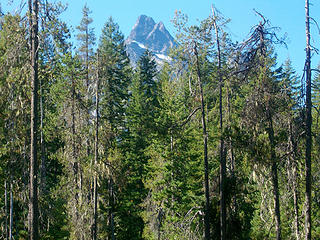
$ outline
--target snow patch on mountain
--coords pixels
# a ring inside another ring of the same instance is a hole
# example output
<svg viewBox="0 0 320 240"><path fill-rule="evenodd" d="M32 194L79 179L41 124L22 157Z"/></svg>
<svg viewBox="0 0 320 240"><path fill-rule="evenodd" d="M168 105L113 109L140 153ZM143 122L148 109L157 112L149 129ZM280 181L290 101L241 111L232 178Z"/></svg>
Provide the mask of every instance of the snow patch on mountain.
<svg viewBox="0 0 320 240"><path fill-rule="evenodd" d="M165 61L170 62L172 60L171 57L168 56L163 54L155 54L156 57Z"/></svg>
<svg viewBox="0 0 320 240"><path fill-rule="evenodd" d="M138 42L133 40L132 43L137 43L140 48L144 49L148 49L146 46L141 43Z"/></svg>

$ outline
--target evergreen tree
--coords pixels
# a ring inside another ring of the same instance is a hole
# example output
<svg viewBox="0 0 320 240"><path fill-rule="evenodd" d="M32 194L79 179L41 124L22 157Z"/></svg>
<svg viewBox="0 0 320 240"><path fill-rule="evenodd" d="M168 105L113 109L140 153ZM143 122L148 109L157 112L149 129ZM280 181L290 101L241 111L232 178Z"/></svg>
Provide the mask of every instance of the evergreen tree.
<svg viewBox="0 0 320 240"><path fill-rule="evenodd" d="M61 58L61 61L57 67L60 68L60 74L56 81L52 94L56 95L56 100L59 116L56 120L56 125L61 132L58 133L62 136L63 145L56 154L63 167L63 175L60 181L60 188L56 190L66 202L66 207L68 215L69 221L68 225L71 239L88 239L91 235L91 225L92 209L88 205L87 199L91 189L87 179L82 176L88 176L85 159L87 151L85 143L86 138L84 136L83 131L85 123L84 118L86 110L84 97L85 93L81 79L81 64L79 59L71 55L71 53L68 53ZM62 193L60 189L64 189Z"/></svg>
<svg viewBox="0 0 320 240"><path fill-rule="evenodd" d="M128 98L128 89L130 73L130 69L129 60L125 50L124 37L120 31L118 26L110 16L103 28L98 49L101 61L100 66L101 92L101 113L103 117L111 127L113 134L117 135L122 127L123 128L124 113Z"/></svg>
<svg viewBox="0 0 320 240"><path fill-rule="evenodd" d="M279 82L277 78L277 71L271 70L274 65L275 58L270 57L271 52L264 51L258 53L257 60L257 66L258 70L253 71L249 78L250 84L253 88L247 97L247 104L244 108L246 119L248 126L251 130L252 138L253 142L249 143L253 147L252 151L253 167L254 173L258 174L257 181L262 198L261 201L269 202L270 205L266 204L267 209L261 208L259 212L263 215L261 211L265 211L269 208L273 209L273 215L269 219L275 219L276 225L276 235L277 239L282 239L281 228L280 208L279 177L280 154L279 147L281 144L283 131L277 126L281 126L280 117L283 112L283 102ZM270 181L266 172L268 168L270 172ZM268 181L270 187L266 187L264 181ZM273 195L273 205L269 196L269 195ZM260 164L262 164L264 170L261 173ZM257 224L260 221L255 220ZM278 119L277 123L274 118ZM262 222L260 224L266 224Z"/></svg>
<svg viewBox="0 0 320 240"><path fill-rule="evenodd" d="M78 53L82 63L83 67L83 82L84 90L83 88L85 106L87 114L84 116L84 120L82 132L85 143L87 149L85 158L83 162L83 167L82 180L83 184L87 185L85 189L91 189L92 195L88 194L84 194L84 199L85 205L92 206L94 214L96 215L96 204L95 197L96 195L95 180L92 180L94 174L92 172L96 168L93 159L93 151L91 150L93 147L93 128L91 127L90 114L93 110L93 106L92 101L94 95L93 91L94 85L94 78L96 78L94 71L93 63L94 59L94 52L93 48L95 43L94 29L90 27L93 21L90 17L91 12L86 4L83 8L82 13L83 15L80 24L77 28L79 32L77 35L77 40L79 41L80 45L78 49ZM96 217L92 215L92 220L89 221L92 222L92 239L96 239ZM92 212L92 209L87 211ZM91 218L88 215L87 218Z"/></svg>
<svg viewBox="0 0 320 240"><path fill-rule="evenodd" d="M60 16L65 10L65 6L58 3L40 2L39 10L41 16L39 26L39 82L40 87L39 91L40 111L39 117L40 127L40 143L39 150L40 154L39 169L40 178L39 193L40 203L39 208L40 216L40 238L62 238L68 235L65 228L67 221L65 205L65 199L57 194L56 190L58 189L59 181L63 171L63 167L57 156L57 152L63 147L63 139L61 127L57 122L60 114L59 109L60 102L58 100L61 96L60 92L55 92L56 84L63 71L60 64L63 57L70 48L70 44L68 41L70 37L70 32L65 22L61 21Z"/></svg>
<svg viewBox="0 0 320 240"><path fill-rule="evenodd" d="M27 48L27 30L23 27L24 23L20 16L7 14L2 17L0 36L0 91L1 93L0 102L0 175L1 190L0 200L4 210L0 212L3 237L7 239L12 239L21 236L28 237L28 231L27 226L23 223L27 221L28 213L28 205L26 199L28 195L28 177L29 143L30 97L30 87L28 83L30 76L29 54Z"/></svg>
<svg viewBox="0 0 320 240"><path fill-rule="evenodd" d="M81 58L82 59L85 70L85 83L88 89L90 82L89 83L89 78L90 72L89 74L90 66L90 59L91 61L94 53L93 49L95 42L95 40L94 29L89 26L93 23L93 19L88 16L92 13L89 9L87 5L85 5L82 10L83 15L79 26L77 26L77 30L80 32L77 34L77 40L79 41L80 45L78 50Z"/></svg>
<svg viewBox="0 0 320 240"><path fill-rule="evenodd" d="M131 94L129 101L128 108L126 112L128 132L126 134L123 145L124 157L121 168L126 174L125 180L121 190L121 194L118 196L120 201L117 204L117 213L119 220L119 227L117 235L119 239L141 239L143 234L144 224L142 217L143 208L142 204L147 192L144 183L147 174L146 169L148 158L145 153L149 144L148 139L153 136L154 128L154 119L156 115L157 95L157 85L155 77L156 73L156 64L150 52L146 51L138 62L138 66L129 89Z"/></svg>
<svg viewBox="0 0 320 240"><path fill-rule="evenodd" d="M121 231L116 224L117 215L115 207L115 200L118 189L121 184L122 180L117 181L117 177L123 178L123 176L120 170L122 167L119 160L122 156L120 149L126 129L125 113L128 103L128 88L130 81L131 73L131 69L129 60L125 50L124 37L120 30L118 25L110 17L105 24L103 29L98 48L99 58L99 79L100 83L99 100L99 115L100 117L99 124L101 131L99 144L102 152L100 161L105 164L99 168L105 169L105 172L101 172L101 176L98 180L102 185L98 200L101 211L98 210L98 215L108 220L103 222L98 235L105 237L114 238L114 231Z"/></svg>
<svg viewBox="0 0 320 240"><path fill-rule="evenodd" d="M80 25L76 27L79 32L77 35L77 40L79 41L80 45L78 49L79 55L83 63L84 73L84 85L86 88L87 93L86 94L86 100L87 114L86 118L87 130L87 141L86 139L88 159L90 152L89 134L90 118L90 111L92 107L90 103L93 95L93 91L89 89L91 88L92 90L92 86L91 82L93 77L93 69L92 64L94 51L93 49L95 41L94 29L90 27L93 21L88 15L92 13L87 6L88 5L84 5L82 12L83 16L81 20Z"/></svg>
<svg viewBox="0 0 320 240"><path fill-rule="evenodd" d="M202 234L202 228L200 211L203 202L202 185L203 180L201 154L201 145L197 144L201 137L198 131L198 122L192 120L197 117L198 108L190 114L189 109L190 100L189 96L189 90L185 83L185 77L173 78L177 71L172 67L166 66L161 71L159 78L157 118L155 122L156 130L148 148L147 155L150 159L148 162L148 173L146 181L146 186L149 190L148 196L145 200L144 205L146 209L144 215L146 225L144 233L147 239L169 239L173 238L188 239L198 239Z"/></svg>

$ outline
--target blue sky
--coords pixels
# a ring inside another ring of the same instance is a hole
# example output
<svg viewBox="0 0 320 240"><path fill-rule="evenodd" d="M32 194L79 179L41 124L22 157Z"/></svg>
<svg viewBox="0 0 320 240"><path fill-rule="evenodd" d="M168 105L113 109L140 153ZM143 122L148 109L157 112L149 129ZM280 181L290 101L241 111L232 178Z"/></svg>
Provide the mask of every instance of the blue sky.
<svg viewBox="0 0 320 240"><path fill-rule="evenodd" d="M301 74L304 66L305 50L305 15L304 0L158 0L156 1L148 0L62 0L63 3L68 3L68 9L62 16L65 21L74 28L79 24L82 16L81 12L85 2L92 11L93 25L98 38L105 22L110 15L119 25L122 32L127 36L139 15L144 14L150 16L157 22L162 21L170 32L174 35L174 29L170 20L173 19L175 10L180 10L189 16L190 23L194 24L210 15L212 3L226 18L232 19L228 26L228 31L231 33L234 40L241 41L247 37L250 30L253 25L257 24L260 19L252 10L255 9L269 19L272 25L281 28L279 35L287 34L288 38L288 49L281 47L277 47L278 58L278 62L283 62L290 57L297 72ZM320 2L317 0L311 0L311 16L320 23ZM320 48L319 44L320 42L319 32L315 26L312 27L314 46ZM13 0L0 0L4 11L13 8L6 4ZM317 67L320 58L316 55L313 59L313 67ZM20 0L14 0L15 4L20 3Z"/></svg>

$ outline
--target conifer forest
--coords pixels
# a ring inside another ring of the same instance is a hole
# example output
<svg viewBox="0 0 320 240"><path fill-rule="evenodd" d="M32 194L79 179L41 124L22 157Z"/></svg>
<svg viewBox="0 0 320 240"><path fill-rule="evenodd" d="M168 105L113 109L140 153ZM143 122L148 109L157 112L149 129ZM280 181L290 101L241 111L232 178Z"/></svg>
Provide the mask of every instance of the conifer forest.
<svg viewBox="0 0 320 240"><path fill-rule="evenodd" d="M14 13L0 11L0 239L9 240L98 240L211 240L281 240L320 240L320 72L312 58L316 52L310 41L314 32L310 30L311 21L315 21L309 13L312 5L305 0L305 32L302 36L306 41L304 71L300 72L293 68L290 59L283 62L277 60L278 45L286 45L286 40L262 13L256 11L257 20L242 42L235 41L228 27L228 21L216 8L208 6L211 14L194 25L188 23L188 16L177 10L172 21L176 29L175 44L170 50L168 61L159 64L155 61L153 52L146 50L135 64L131 63L126 50L125 37L116 21L111 17L107 17L99 39L94 35L92 12L86 4L79 14L79 25L74 29L75 37L71 37L71 28L60 17L67 7L61 3L49 0L28 0L20 12Z"/></svg>

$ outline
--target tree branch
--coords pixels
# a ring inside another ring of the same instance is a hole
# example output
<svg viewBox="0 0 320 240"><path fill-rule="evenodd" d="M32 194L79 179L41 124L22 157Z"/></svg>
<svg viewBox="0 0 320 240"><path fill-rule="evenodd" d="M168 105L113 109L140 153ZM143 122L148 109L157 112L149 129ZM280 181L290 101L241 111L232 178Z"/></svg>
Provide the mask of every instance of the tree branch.
<svg viewBox="0 0 320 240"><path fill-rule="evenodd" d="M192 117L197 111L201 109L202 108L198 107L194 109L189 115L186 119L181 125L180 123L180 127L181 127L188 123Z"/></svg>

